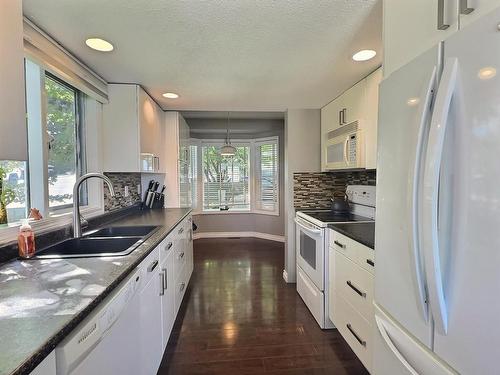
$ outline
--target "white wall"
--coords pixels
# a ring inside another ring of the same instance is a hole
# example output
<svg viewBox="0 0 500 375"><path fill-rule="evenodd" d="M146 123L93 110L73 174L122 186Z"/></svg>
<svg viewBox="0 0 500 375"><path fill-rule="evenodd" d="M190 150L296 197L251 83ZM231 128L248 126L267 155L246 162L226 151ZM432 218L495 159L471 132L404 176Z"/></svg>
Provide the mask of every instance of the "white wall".
<svg viewBox="0 0 500 375"><path fill-rule="evenodd" d="M298 172L319 172L321 163L320 156L321 142L320 113L320 109L290 109L286 112L285 121L285 171L284 175L285 181L284 197L285 207L285 263L284 276L286 281L292 283L296 281L295 233L295 227L294 220L295 212L293 204L293 173Z"/></svg>

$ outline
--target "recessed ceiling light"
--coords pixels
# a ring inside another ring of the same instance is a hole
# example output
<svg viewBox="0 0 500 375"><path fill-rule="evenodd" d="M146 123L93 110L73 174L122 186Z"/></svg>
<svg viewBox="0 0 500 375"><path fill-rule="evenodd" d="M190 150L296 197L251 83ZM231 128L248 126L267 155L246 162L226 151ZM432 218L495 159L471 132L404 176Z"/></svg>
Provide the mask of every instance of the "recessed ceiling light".
<svg viewBox="0 0 500 375"><path fill-rule="evenodd" d="M493 67L485 67L481 69L480 69L478 73L478 77L482 80L487 80L492 78L496 76L496 69Z"/></svg>
<svg viewBox="0 0 500 375"><path fill-rule="evenodd" d="M162 94L163 97L171 99L175 99L179 97L179 95L175 93L171 92L167 92L167 93Z"/></svg>
<svg viewBox="0 0 500 375"><path fill-rule="evenodd" d="M371 59L376 56L376 51L372 50L361 50L353 55L352 58L355 61L366 61Z"/></svg>
<svg viewBox="0 0 500 375"><path fill-rule="evenodd" d="M412 97L407 100L407 104L410 106L415 106L419 104L420 100L420 99L416 97Z"/></svg>
<svg viewBox="0 0 500 375"><path fill-rule="evenodd" d="M113 50L114 48L112 44L107 41L100 38L90 38L85 41L85 42L87 46L95 50L101 51L104 52L109 52Z"/></svg>

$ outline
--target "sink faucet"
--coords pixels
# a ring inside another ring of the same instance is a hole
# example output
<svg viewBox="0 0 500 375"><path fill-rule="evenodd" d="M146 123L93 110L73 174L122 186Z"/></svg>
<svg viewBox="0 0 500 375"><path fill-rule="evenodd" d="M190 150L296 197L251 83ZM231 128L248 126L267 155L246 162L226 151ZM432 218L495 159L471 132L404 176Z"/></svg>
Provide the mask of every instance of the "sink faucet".
<svg viewBox="0 0 500 375"><path fill-rule="evenodd" d="M103 174L99 173L88 173L78 178L75 183L73 189L73 237L77 238L81 237L81 218L79 204L80 206L79 193L79 189L81 184L86 180L93 177L102 179L107 185L110 191L111 196L115 198L115 192L111 181L108 177Z"/></svg>

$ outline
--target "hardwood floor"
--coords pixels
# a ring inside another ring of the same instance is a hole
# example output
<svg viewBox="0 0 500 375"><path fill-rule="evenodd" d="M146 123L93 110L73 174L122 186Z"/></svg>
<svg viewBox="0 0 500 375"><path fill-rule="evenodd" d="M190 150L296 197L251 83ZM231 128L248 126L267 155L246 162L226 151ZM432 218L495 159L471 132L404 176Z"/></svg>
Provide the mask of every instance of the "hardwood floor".
<svg viewBox="0 0 500 375"><path fill-rule="evenodd" d="M202 239L194 242L194 272L174 327L158 374L238 374L296 375L343 374L367 374L365 369L336 330L322 331L312 317L295 289L295 284L286 284L282 278L284 245L280 243L256 239Z"/></svg>

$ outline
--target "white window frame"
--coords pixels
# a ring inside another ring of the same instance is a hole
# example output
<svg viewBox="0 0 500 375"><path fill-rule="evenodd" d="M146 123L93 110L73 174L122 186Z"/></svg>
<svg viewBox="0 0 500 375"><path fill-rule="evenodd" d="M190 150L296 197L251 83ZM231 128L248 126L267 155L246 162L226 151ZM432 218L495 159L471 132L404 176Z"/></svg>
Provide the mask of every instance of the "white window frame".
<svg viewBox="0 0 500 375"><path fill-rule="evenodd" d="M252 147L254 168L254 172L255 170L253 182L254 199L252 200L254 205L253 210L254 213L276 216L280 216L280 162L281 164L280 156L279 137L277 136L270 137L254 139ZM258 146L266 144L271 143L276 143L277 163L277 173L276 178L277 198L274 210L265 210L258 208L257 187L259 183L258 179L259 179L261 174L260 169L260 156L257 151Z"/></svg>
<svg viewBox="0 0 500 375"><path fill-rule="evenodd" d="M280 140L279 136L270 136L270 137L247 139L235 139L231 140L231 144L236 147L241 146L249 146L250 155L249 156L250 163L249 168L249 178L250 210L245 210L231 209L227 211L207 210L203 209L204 188L203 179L203 166L202 147L205 145L215 145L220 146L224 145L225 139L191 139L190 144L198 147L197 168L197 173L198 177L194 188L197 192L196 205L192 207L194 215L220 215L243 214L257 214L275 216L280 216L281 183L280 166L282 161L280 157ZM262 210L257 208L256 191L257 183L257 145L271 141L276 142L277 146L278 162L277 185L277 201L275 210Z"/></svg>
<svg viewBox="0 0 500 375"><path fill-rule="evenodd" d="M213 210L215 209L209 210L204 208L204 192L205 194L203 179L204 181L203 166L203 146L211 146L222 147L226 140L217 139L209 140L201 140L199 149L198 150L200 170L198 169L199 180L201 185L201 196L198 197L197 201L200 213L205 214L212 214L243 213L247 214L252 212L253 182L252 177L253 173L252 166L252 154L253 142L250 140L232 140L231 145L235 147L249 147L249 169L248 174L249 182L248 186L250 203L248 209L235 209L231 208L227 211Z"/></svg>

